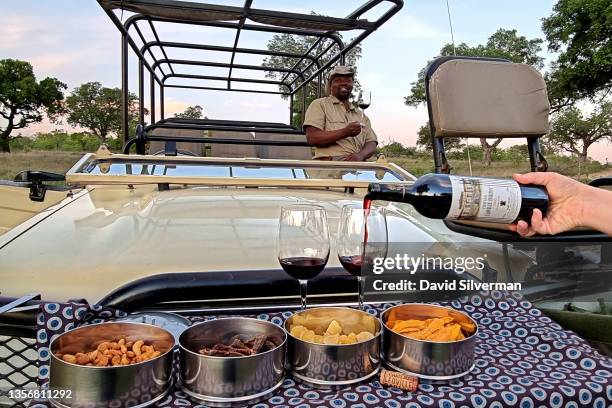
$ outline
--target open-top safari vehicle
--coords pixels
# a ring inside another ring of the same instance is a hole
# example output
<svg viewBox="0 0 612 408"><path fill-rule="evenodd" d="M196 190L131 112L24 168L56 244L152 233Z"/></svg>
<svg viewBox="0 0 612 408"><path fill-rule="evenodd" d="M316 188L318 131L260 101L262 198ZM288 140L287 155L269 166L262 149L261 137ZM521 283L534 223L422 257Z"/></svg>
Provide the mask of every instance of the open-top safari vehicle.
<svg viewBox="0 0 612 408"><path fill-rule="evenodd" d="M250 0L240 7L169 0L97 0L121 33L124 153L112 155L104 146L79 160L65 175L67 188L48 187L44 184L59 177L42 172L23 172L16 181L0 184L2 225L6 232L0 236L0 387L24 387L49 378L41 333L53 329L38 312L54 302L90 303L124 312L170 311L193 316L242 314L253 315L286 312L299 306L298 284L278 267L276 241L280 208L291 203L316 203L326 209L332 245L329 265L309 286L309 305L352 305L357 300L355 279L344 271L335 255L334 236L343 204L361 202L369 183L409 183L416 178L406 170L382 158L371 163L313 161L303 130L293 124L293 105L300 102L305 113L305 87L316 81L318 95L323 96L323 80L331 67L343 63L347 53L400 10L402 0L369 0L344 18L256 9ZM487 254L486 268L462 274L446 269L428 271L431 281L465 279L477 282L523 282L523 294L531 300L562 299L574 296L610 298L612 263L609 238L590 231L577 231L558 236L523 239L497 226L427 220L407 205L383 203L387 208L388 240L416 251L450 257ZM427 77L428 103L436 172L450 171L444 152L444 137L527 137L532 170L546 171L546 163L538 148L538 138L547 132L548 102L542 76L527 67L507 61L458 57L439 59L430 67ZM290 112L288 124L231 120L166 118L164 114L165 88L277 94L289 96ZM232 46L167 41L160 36L157 27L171 24L231 30L236 34ZM316 39L304 54L239 47L240 40L250 33L263 32L308 36ZM131 49L138 59L138 93L140 101L140 123L134 135L129 135L128 112L129 87L128 56ZM367 300L375 307L384 301L439 301L456 297L458 293L419 291L411 293L369 293ZM237 62L243 56L278 56L295 62L292 69ZM172 58L174 50L208 53L226 55L225 60ZM145 125L145 72L149 78L151 124ZM209 68L225 72L223 76L182 71L183 67ZM265 70L285 73L280 82L263 78ZM337 31L357 31L356 37L345 45ZM591 333L589 339L610 342L611 338ZM174 82L183 80L205 81L205 86ZM408 401L384 394L390 404ZM590 356L593 351L580 342L579 351ZM537 310L524 306L523 313L539 316ZM595 316L610 327L606 316ZM482 402L496 399L484 393Z"/></svg>

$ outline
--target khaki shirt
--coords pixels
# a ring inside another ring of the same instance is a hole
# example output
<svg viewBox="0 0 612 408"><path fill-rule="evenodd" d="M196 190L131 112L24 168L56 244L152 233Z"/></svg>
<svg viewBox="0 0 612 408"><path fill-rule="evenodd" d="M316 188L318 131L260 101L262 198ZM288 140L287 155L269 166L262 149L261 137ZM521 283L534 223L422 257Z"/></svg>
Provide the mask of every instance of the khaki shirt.
<svg viewBox="0 0 612 408"><path fill-rule="evenodd" d="M342 102L333 96L328 96L313 101L307 109L303 126L312 126L325 131L334 131L345 127L351 122L360 122L365 124L361 133L355 136L342 139L326 147L315 147L315 151L314 158L326 157L343 158L360 151L366 143L372 141L377 143L377 137L372 129L370 121L368 117L364 115L362 122L362 111L350 104L350 108L347 112Z"/></svg>

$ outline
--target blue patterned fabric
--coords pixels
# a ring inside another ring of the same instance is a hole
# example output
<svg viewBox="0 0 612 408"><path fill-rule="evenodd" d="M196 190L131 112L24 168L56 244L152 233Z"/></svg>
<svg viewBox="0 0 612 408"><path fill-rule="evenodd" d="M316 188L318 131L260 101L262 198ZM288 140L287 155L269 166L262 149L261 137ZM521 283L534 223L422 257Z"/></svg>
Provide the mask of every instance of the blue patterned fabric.
<svg viewBox="0 0 612 408"><path fill-rule="evenodd" d="M476 367L469 375L445 384L420 384L417 392L409 393L396 388L383 386L376 380L335 390L323 390L297 383L289 376L272 397L253 406L258 408L277 407L433 407L449 408L460 407L577 407L605 408L612 406L612 359L601 355L577 335L562 328L535 308L518 293L482 292L476 295L449 302L436 303L466 312L479 324L478 341L476 347ZM48 378L49 340L55 335L84 322L97 322L122 316L121 312L84 305L47 304L43 308L39 316L39 332L40 382L45 383ZM181 390L176 390L159 403L158 407L204 407L192 401ZM292 312L259 314L255 317L282 325ZM367 311L376 317L393 303L366 306ZM193 323L213 317L190 317ZM45 404L32 405L43 408Z"/></svg>

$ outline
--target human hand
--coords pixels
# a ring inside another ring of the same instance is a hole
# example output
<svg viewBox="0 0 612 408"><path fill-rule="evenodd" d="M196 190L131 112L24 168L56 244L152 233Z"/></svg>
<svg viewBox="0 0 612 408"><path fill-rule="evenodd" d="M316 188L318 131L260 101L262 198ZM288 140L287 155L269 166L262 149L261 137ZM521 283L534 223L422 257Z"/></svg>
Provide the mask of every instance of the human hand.
<svg viewBox="0 0 612 408"><path fill-rule="evenodd" d="M358 153L354 153L348 156L343 159L345 161L364 161L365 157L359 152Z"/></svg>
<svg viewBox="0 0 612 408"><path fill-rule="evenodd" d="M550 201L547 213L545 218L540 210L534 209L530 224L522 220L510 226L512 230L517 232L522 236L531 236L535 234L556 234L570 230L575 227L583 225L585 206L584 193L588 186L568 177L556 173L540 172L523 174L516 174L512 177L520 184L531 184L544 186L548 193Z"/></svg>
<svg viewBox="0 0 612 408"><path fill-rule="evenodd" d="M361 132L362 128L361 124L357 122L351 122L343 129L344 131L345 137L357 136Z"/></svg>

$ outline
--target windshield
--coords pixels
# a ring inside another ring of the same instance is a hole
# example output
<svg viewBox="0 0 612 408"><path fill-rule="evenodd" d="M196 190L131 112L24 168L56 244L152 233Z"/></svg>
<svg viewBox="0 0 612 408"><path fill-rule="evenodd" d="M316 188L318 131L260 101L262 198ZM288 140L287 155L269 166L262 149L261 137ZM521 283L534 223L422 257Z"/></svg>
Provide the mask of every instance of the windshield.
<svg viewBox="0 0 612 408"><path fill-rule="evenodd" d="M113 160L112 162L104 161L94 161L84 172L94 175L146 175L183 177L220 177L243 178L292 179L325 179L349 181L380 182L396 182L405 180L402 176L385 168L378 167L353 169L337 168L331 166L327 167L316 165L311 166L303 165L298 166L277 164L265 164L259 165L243 164L237 165L213 163L194 163L176 162L170 163L166 160L133 163L135 162Z"/></svg>

